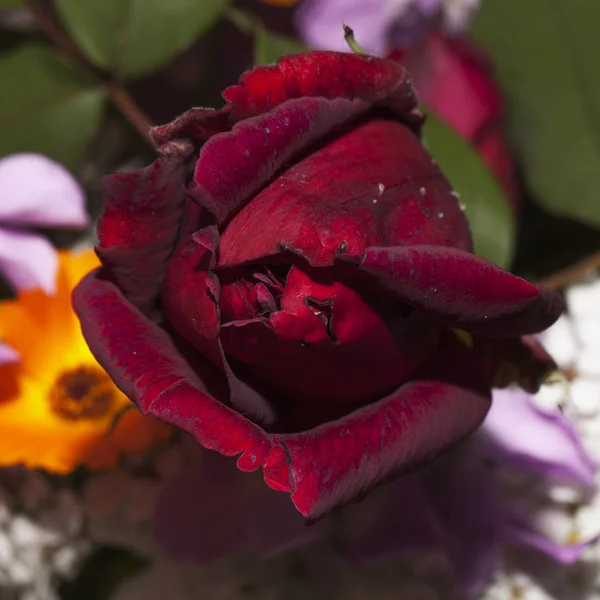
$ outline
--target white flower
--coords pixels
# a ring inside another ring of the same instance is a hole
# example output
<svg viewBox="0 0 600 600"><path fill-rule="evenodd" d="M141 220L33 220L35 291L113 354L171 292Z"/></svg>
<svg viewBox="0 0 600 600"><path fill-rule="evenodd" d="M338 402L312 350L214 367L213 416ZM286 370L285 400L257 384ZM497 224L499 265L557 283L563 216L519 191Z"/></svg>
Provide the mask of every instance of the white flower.
<svg viewBox="0 0 600 600"><path fill-rule="evenodd" d="M89 550L89 544L81 537L83 525L80 504L75 494L70 491L53 489L46 478L40 473L26 471L16 477L22 479L13 497L0 487L0 590L10 590L13 597L23 600L58 600L55 584L56 577L67 578L74 576L81 561ZM0 473L0 481L10 471L3 469Z"/></svg>

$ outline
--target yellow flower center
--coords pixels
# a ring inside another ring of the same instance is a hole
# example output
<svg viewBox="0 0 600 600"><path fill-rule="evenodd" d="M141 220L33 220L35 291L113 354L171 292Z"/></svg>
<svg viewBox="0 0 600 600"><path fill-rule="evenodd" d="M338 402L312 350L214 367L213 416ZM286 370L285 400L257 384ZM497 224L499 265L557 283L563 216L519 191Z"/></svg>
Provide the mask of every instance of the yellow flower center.
<svg viewBox="0 0 600 600"><path fill-rule="evenodd" d="M101 419L111 412L115 401L115 389L114 385L106 373L99 368L85 366L81 366L60 374L51 390L50 397L51 407L54 413L67 420L93 419Z"/></svg>

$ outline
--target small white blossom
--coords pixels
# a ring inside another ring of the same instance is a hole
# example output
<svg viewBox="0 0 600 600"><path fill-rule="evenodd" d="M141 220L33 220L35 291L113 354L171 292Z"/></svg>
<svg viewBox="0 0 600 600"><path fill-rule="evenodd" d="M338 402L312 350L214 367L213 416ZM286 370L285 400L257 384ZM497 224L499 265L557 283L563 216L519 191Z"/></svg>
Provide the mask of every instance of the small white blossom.
<svg viewBox="0 0 600 600"><path fill-rule="evenodd" d="M16 476L21 480L16 489L12 478L11 494L0 486L0 599L5 592L9 597L21 600L58 600L56 589L57 578L70 578L76 575L80 563L91 547L82 537L82 518L80 504L75 493L65 490L54 490L43 474L26 471ZM2 470L0 474L0 485L3 476L8 474L10 470Z"/></svg>

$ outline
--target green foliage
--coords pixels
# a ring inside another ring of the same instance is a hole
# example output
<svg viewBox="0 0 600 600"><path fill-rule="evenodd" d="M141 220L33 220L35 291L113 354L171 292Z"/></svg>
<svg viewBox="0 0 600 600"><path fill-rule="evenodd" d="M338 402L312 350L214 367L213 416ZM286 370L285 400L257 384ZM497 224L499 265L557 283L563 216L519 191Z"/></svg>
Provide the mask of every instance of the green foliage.
<svg viewBox="0 0 600 600"><path fill-rule="evenodd" d="M474 148L447 125L431 113L426 120L424 132L427 147L458 193L472 232L476 254L506 268L510 265L513 255L516 235L515 222L510 206L496 180L477 154Z"/></svg>
<svg viewBox="0 0 600 600"><path fill-rule="evenodd" d="M522 161L525 175L538 201L551 211L599 226L600 222L600 79L598 71L598 60L600 56L600 38L597 31L600 20L600 1L590 0L485 0L475 24L474 35L492 54L501 81L509 100L511 136Z"/></svg>
<svg viewBox="0 0 600 600"><path fill-rule="evenodd" d="M44 153L71 168L76 167L92 137L100 124L105 102L105 93L94 80L81 74L55 53L40 45L29 44L21 46L14 51L1 57L0 64L0 155L23 151Z"/></svg>
<svg viewBox="0 0 600 600"><path fill-rule="evenodd" d="M122 79L138 77L148 73L162 66L187 47L214 24L230 0L56 0L56 6L69 33L92 63Z"/></svg>
<svg viewBox="0 0 600 600"><path fill-rule="evenodd" d="M0 0L0 10L4 10L22 7L23 5L22 0Z"/></svg>

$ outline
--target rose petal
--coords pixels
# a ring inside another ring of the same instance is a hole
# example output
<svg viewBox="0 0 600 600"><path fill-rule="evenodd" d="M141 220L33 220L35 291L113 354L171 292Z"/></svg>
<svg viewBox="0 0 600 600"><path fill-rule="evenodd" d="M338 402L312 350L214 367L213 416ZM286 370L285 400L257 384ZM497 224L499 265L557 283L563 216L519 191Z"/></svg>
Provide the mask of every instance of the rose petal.
<svg viewBox="0 0 600 600"><path fill-rule="evenodd" d="M151 413L163 421L176 425L194 436L200 444L228 456L242 454L238 461L239 468L246 471L256 470L263 463L271 442L265 431L212 396L217 382L222 390L223 381L212 382L216 375L212 373L207 362L202 371L192 369L167 333L133 307L113 284L102 279L96 271L87 275L73 291L73 304L82 324L82 331L94 355L124 393L137 404L143 413Z"/></svg>
<svg viewBox="0 0 600 600"><path fill-rule="evenodd" d="M42 155L22 153L13 155L0 159L0 196L3 200L0 204L0 223L9 224L14 226L29 225L43 227L65 227L84 228L90 223L85 206L85 194L75 178L60 164Z"/></svg>
<svg viewBox="0 0 600 600"><path fill-rule="evenodd" d="M48 294L53 294L55 290L58 261L56 251L50 242L43 236L5 228L0 230L0 276L6 279L15 289L20 290L34 288L39 288Z"/></svg>
<svg viewBox="0 0 600 600"><path fill-rule="evenodd" d="M402 301L433 316L454 327L492 337L514 337L540 331L551 325L562 312L562 302L559 294L539 288L485 260L459 249L425 245L416 246L367 248L363 258L343 257L344 260L360 261L360 268L375 277L382 288L396 296Z"/></svg>
<svg viewBox="0 0 600 600"><path fill-rule="evenodd" d="M214 135L229 130L234 122L231 116L231 106L226 106L222 111L209 108L192 108L171 122L161 126L154 127L150 130L150 134L157 147L161 147L171 142L176 142L181 140L188 139L199 145Z"/></svg>
<svg viewBox="0 0 600 600"><path fill-rule="evenodd" d="M329 269L301 269L293 266L288 275L279 310L266 319L223 327L221 337L225 353L240 360L253 376L277 393L288 411L291 430L303 429L340 416L370 398L383 396L409 378L436 349L439 339L439 326L422 318L415 312L404 318L394 305L386 307L384 302L377 302L336 280L336 273Z"/></svg>
<svg viewBox="0 0 600 600"><path fill-rule="evenodd" d="M526 469L536 473L544 474L548 477L593 488L597 465L584 449L571 422L559 412L544 412L532 402L531 397L518 389L514 390L494 390L492 406L477 436L482 452L499 462L521 469Z"/></svg>
<svg viewBox="0 0 600 600"><path fill-rule="evenodd" d="M190 192L199 205L212 213L220 226L237 213L273 176L288 160L304 151L324 136L368 110L370 106L363 101L340 98L329 100L322 98L304 98L289 101L266 114L247 119L235 125L231 132L214 135L203 147L197 162L194 177L195 184L190 188Z"/></svg>
<svg viewBox="0 0 600 600"><path fill-rule="evenodd" d="M266 112L288 100L296 98L319 97L330 99L341 98L362 100L375 106L385 107L394 111L401 120L411 124L414 130L418 132L422 121L414 91L407 71L397 63L372 56L322 51L309 52L284 56L275 65L259 67L244 74L237 85L227 88L222 94L224 99L235 105L232 109L235 118L240 120Z"/></svg>
<svg viewBox="0 0 600 600"><path fill-rule="evenodd" d="M193 108L167 125L153 128L151 133L157 146L183 139L189 139L199 146L212 136L227 131L238 121L265 113L289 100L300 98L313 98L357 100L369 104L389 108L397 113L398 117L419 132L422 121L415 94L406 71L396 62L369 56L363 56L318 51L285 56L275 65L258 67L244 74L237 85L229 87L223 93L223 97L230 103L220 110Z"/></svg>
<svg viewBox="0 0 600 600"><path fill-rule="evenodd" d="M189 144L173 143L162 149L164 155L148 167L136 172L111 175L104 179L105 209L98 223L99 242L97 252L110 277L119 287L130 302L145 313L151 314L158 295L165 268L176 241L185 197L184 185L188 169L184 162L192 149Z"/></svg>
<svg viewBox="0 0 600 600"><path fill-rule="evenodd" d="M427 243L434 245L456 246L464 250L471 250L471 239L466 221L448 183L412 131L401 123L380 119L373 119L354 127L295 164L259 193L231 220L222 236L220 266L254 260L287 248L302 256L314 266L331 265L338 255L363 253L368 246L391 246Z"/></svg>
<svg viewBox="0 0 600 600"><path fill-rule="evenodd" d="M219 318L217 304L207 290L209 269L214 267L215 257L219 241L217 227L210 227L196 233L192 238L182 243L174 252L167 267L162 288L163 309L170 323L180 335L189 341L204 356L213 362L217 367L222 368L222 362L218 339ZM197 315L197 318L190 319L188 315Z"/></svg>
<svg viewBox="0 0 600 600"><path fill-rule="evenodd" d="M489 406L489 399L467 389L437 381L412 381L381 401L358 410L344 418L303 433L272 436L279 445L270 452L264 468L265 481L277 489L285 489L286 483L291 491L291 497L298 510L307 517L313 519L320 517L334 507L348 503L394 473L408 470L432 458L473 431L481 422Z"/></svg>

